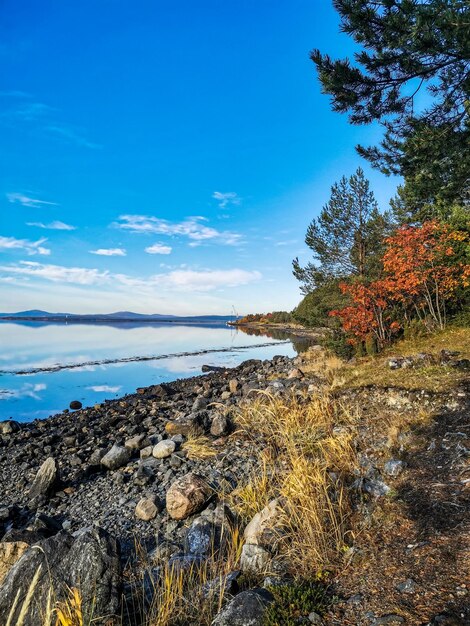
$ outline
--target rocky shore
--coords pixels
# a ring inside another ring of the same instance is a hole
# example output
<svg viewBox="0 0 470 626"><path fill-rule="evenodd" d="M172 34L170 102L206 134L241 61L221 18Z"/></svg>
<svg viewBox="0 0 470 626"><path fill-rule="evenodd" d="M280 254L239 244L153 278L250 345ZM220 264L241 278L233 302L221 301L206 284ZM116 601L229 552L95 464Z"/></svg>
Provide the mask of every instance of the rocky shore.
<svg viewBox="0 0 470 626"><path fill-rule="evenodd" d="M84 615L99 624L147 624L144 613L153 603L164 572L203 570L215 553L222 554L229 530L236 528L236 515L226 497L259 466L261 449L238 433L234 417L238 409L261 393L276 398L306 402L326 385L325 372L309 372L303 356L292 359L280 356L268 361L249 360L232 369L205 367L205 375L140 389L136 393L86 409L72 402L72 410L33 423L0 422L0 624L13 625L28 601L24 626L45 626L43 615L51 601L50 588L62 602L64 581L68 588L80 587ZM212 622L216 626L254 626L301 623L326 624L419 624L404 618L415 595L417 606L426 601L441 621L428 621L433 624L465 624L469 611L459 607L466 597L465 568L452 572L448 562L462 557L458 547L468 529L464 514L469 504L467 482L462 482L468 458L468 426L463 425L468 396L465 384L443 394L380 388L337 392L340 402L354 408L355 421L328 425L331 437L353 436L356 460L344 485L350 492L358 529L367 535L378 503L403 490L409 517L397 518L394 528L407 533L402 545L415 545L438 564L454 593L454 621L445 621L444 596L448 607L450 591L437 599L424 592L415 549L392 555L386 550L390 572L396 565L395 580L382 601L367 589L391 584L380 565L367 579L338 576L329 595L336 594L334 610L327 611L333 600L317 600L318 611L299 612L294 622L280 616L266 623L267 607L277 606L276 591L285 574L271 559L273 537L269 530L277 521L280 504L274 500L241 527L243 549L223 576L201 576L202 595L226 596ZM437 513L430 514L431 524L451 522L461 534L442 548L418 530L413 530L410 520L435 492L433 483L419 484L425 462L429 464L440 482L454 485ZM410 426L422 411L439 413L439 428L424 441L422 454L410 453ZM356 542L344 547L347 563L367 555L370 546ZM389 360L389 371L405 368L404 360ZM423 358L406 360L406 367L423 367ZM387 601L396 605L405 600L401 611L386 611ZM441 366L446 368L459 358L450 353ZM301 599L318 593L316 589L301 589ZM394 423L400 423L392 437L387 430ZM331 481L339 477L331 467ZM196 623L182 619L174 624ZM269 578L258 577L269 569ZM143 573L143 552L147 569Z"/></svg>

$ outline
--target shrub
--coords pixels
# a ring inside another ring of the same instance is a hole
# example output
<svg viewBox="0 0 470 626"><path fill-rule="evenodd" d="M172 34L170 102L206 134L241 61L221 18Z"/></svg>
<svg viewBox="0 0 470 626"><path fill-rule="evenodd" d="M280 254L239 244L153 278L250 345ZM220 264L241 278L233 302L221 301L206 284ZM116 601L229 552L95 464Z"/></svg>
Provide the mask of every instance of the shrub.
<svg viewBox="0 0 470 626"><path fill-rule="evenodd" d="M298 583L275 586L269 586L268 589L274 597L274 601L269 606L264 616L263 626L295 626L299 623L299 619L303 617L307 617L310 613L315 612L321 615L326 611L331 602L331 598L328 597L327 589L323 583L316 581L307 581Z"/></svg>

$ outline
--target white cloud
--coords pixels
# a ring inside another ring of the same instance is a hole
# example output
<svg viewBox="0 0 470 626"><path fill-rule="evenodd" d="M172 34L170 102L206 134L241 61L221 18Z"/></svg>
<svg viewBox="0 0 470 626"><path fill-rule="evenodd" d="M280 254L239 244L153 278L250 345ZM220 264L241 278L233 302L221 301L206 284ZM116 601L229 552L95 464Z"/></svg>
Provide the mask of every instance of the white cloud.
<svg viewBox="0 0 470 626"><path fill-rule="evenodd" d="M149 254L160 254L167 255L171 253L172 251L172 247L164 245L160 243L156 243L151 246L145 248L145 252Z"/></svg>
<svg viewBox="0 0 470 626"><path fill-rule="evenodd" d="M21 193L7 193L6 196L10 203L18 203L24 206L28 207L32 207L36 208L45 205L57 206L57 203L45 201L30 197L25 195Z"/></svg>
<svg viewBox="0 0 470 626"><path fill-rule="evenodd" d="M168 273L152 277L153 281L158 285L179 291L208 291L220 288L241 286L259 280L262 276L260 272L256 271L250 271L239 269L232 269L228 270L175 270Z"/></svg>
<svg viewBox="0 0 470 626"><path fill-rule="evenodd" d="M95 285L108 286L114 290L121 288L126 291L130 288L142 294L152 295L157 287L170 291L193 292L205 292L219 289L230 288L248 284L261 279L262 275L257 271L250 271L236 268L226 270L212 269L202 270L178 269L144 278L130 276L126 274L113 274L106 270L59 266L50 264L42 264L37 262L21 261L20 263L0 266L0 271L5 273L4 278L17 277L23 279L27 277L46 280L52 282L91 286Z"/></svg>
<svg viewBox="0 0 470 626"><path fill-rule="evenodd" d="M17 239L13 237L8 237L0 236L0 251L5 250L19 249L25 251L29 255L50 255L50 249L46 248L41 245L48 240L46 238L42 238L34 242L26 239Z"/></svg>
<svg viewBox="0 0 470 626"><path fill-rule="evenodd" d="M92 269L72 267L66 267L49 264L43 264L36 262L22 261L16 265L0 266L0 270L14 275L29 276L55 282L73 283L83 285L94 285L107 283L110 279L110 274L106 270L102 272L97 269Z"/></svg>
<svg viewBox="0 0 470 626"><path fill-rule="evenodd" d="M71 231L76 229L76 227L67 224L61 221L55 220L51 222L46 224L39 222L28 222L27 225L41 228L45 229L58 230Z"/></svg>
<svg viewBox="0 0 470 626"><path fill-rule="evenodd" d="M229 204L236 205L240 205L241 200L237 193L233 192L226 192L222 193L222 192L215 191L211 197L217 200L220 208L226 208Z"/></svg>
<svg viewBox="0 0 470 626"><path fill-rule="evenodd" d="M280 247L294 245L298 243L298 240L294 239L290 239L292 240L283 240L275 242L274 246Z"/></svg>
<svg viewBox="0 0 470 626"><path fill-rule="evenodd" d="M242 235L228 231L218 231L217 229L201 224L201 221L206 221L206 219L200 216L190 217L181 222L177 223L151 216L135 215L121 215L119 221L112 226L134 233L143 233L158 234L170 236L179 236L186 237L193 241L213 241L223 243L227 245L235 245L241 242Z"/></svg>
<svg viewBox="0 0 470 626"><path fill-rule="evenodd" d="M126 256L126 250L122 248L112 248L106 249L100 248L102 249L92 250L88 251L92 254L103 256Z"/></svg>
<svg viewBox="0 0 470 626"><path fill-rule="evenodd" d="M116 393L120 391L121 387L121 386L98 385L97 385L93 386L90 386L86 388L88 389L98 393Z"/></svg>

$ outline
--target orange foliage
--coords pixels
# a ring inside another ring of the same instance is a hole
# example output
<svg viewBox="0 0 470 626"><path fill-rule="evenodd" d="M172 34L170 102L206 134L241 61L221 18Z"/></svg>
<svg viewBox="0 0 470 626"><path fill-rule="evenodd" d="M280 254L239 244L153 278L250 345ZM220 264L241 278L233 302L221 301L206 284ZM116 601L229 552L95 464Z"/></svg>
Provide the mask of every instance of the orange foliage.
<svg viewBox="0 0 470 626"><path fill-rule="evenodd" d="M446 304L460 287L468 287L470 283L470 265L464 260L463 247L469 245L468 233L451 229L448 225L435 221L428 221L417 227L403 226L386 239L387 248L382 260L384 272L384 277L367 285L357 283L341 285L341 289L350 296L352 304L339 311L332 311L330 315L341 317L343 329L357 340L363 341L370 334L375 334L380 344L387 342L400 326L399 320L393 318L393 307L400 305L403 319L411 312L423 320L430 319L437 327L444 328L446 320Z"/></svg>

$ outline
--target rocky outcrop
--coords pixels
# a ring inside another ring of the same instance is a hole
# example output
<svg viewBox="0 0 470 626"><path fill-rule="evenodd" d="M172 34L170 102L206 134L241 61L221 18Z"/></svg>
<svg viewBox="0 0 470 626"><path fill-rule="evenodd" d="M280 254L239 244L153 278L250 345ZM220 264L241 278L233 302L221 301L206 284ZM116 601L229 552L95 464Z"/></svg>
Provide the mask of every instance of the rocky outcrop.
<svg viewBox="0 0 470 626"><path fill-rule="evenodd" d="M6 624L10 613L12 617L10 623L15 625L21 612L25 612L23 626L37 626L42 623L48 607L49 595L52 591L56 599L62 602L68 598L69 589L75 588L79 590L82 599L83 621L87 624L91 618L98 619L97 624L112 624L112 617L119 615L120 597L120 565L118 543L101 529L86 529L73 536L63 531L28 548L7 574L0 587L0 624Z"/></svg>

